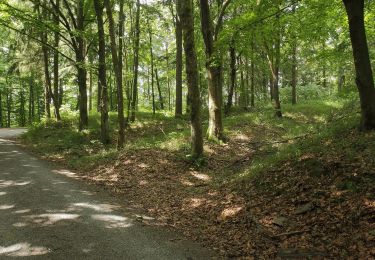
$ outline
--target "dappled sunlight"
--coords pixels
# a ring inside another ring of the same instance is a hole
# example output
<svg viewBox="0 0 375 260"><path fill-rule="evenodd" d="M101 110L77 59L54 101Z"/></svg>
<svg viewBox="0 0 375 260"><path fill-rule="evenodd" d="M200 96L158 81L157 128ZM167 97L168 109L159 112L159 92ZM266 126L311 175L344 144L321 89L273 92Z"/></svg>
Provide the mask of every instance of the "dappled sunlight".
<svg viewBox="0 0 375 260"><path fill-rule="evenodd" d="M94 215L91 215L92 219L104 222L106 228L126 228L132 226L131 220L128 218L122 216L114 215L105 215L98 214Z"/></svg>
<svg viewBox="0 0 375 260"><path fill-rule="evenodd" d="M7 192L0 192L0 196L3 196L7 194Z"/></svg>
<svg viewBox="0 0 375 260"><path fill-rule="evenodd" d="M226 208L223 210L218 218L221 220L225 220L229 218L235 217L237 214L243 210L243 207L241 206L233 206Z"/></svg>
<svg viewBox="0 0 375 260"><path fill-rule="evenodd" d="M19 257L36 256L48 254L51 251L47 248L38 246L33 246L32 247L30 243L18 243L10 246L6 246L4 247L0 246L0 256L8 256Z"/></svg>
<svg viewBox="0 0 375 260"><path fill-rule="evenodd" d="M0 210L4 210L11 209L15 207L15 205L8 205L4 204L6 205L0 205Z"/></svg>
<svg viewBox="0 0 375 260"><path fill-rule="evenodd" d="M111 212L119 208L119 206L117 206L109 204L95 204L87 202L83 203L73 203L68 209L68 210L81 209L79 208L89 209L100 212Z"/></svg>
<svg viewBox="0 0 375 260"><path fill-rule="evenodd" d="M184 186L189 186L190 187L196 185L194 183L187 179L183 178L181 178L180 181Z"/></svg>
<svg viewBox="0 0 375 260"><path fill-rule="evenodd" d="M201 180L206 182L211 181L211 177L206 174L199 173L195 171L191 171L190 174L191 175L196 178L196 179Z"/></svg>
<svg viewBox="0 0 375 260"><path fill-rule="evenodd" d="M77 174L68 170L61 169L59 170L52 170L53 174L54 173L60 174L65 176L70 177L76 178L78 176L76 176Z"/></svg>
<svg viewBox="0 0 375 260"><path fill-rule="evenodd" d="M33 183L30 181L21 181L5 180L0 180L0 188L5 188L17 186L23 186Z"/></svg>
<svg viewBox="0 0 375 260"><path fill-rule="evenodd" d="M61 221L74 221L76 220L81 216L77 214L57 213L51 214L53 213L51 213L49 214L32 215L24 217L26 219L30 221L35 224L41 225L42 226L46 226L53 225Z"/></svg>
<svg viewBox="0 0 375 260"><path fill-rule="evenodd" d="M18 210L11 212L17 214L22 214L31 212L31 210L29 209L25 209L23 210Z"/></svg>
<svg viewBox="0 0 375 260"><path fill-rule="evenodd" d="M186 199L184 203L184 208L186 209L197 208L201 206L208 201L204 198L188 198L190 199Z"/></svg>

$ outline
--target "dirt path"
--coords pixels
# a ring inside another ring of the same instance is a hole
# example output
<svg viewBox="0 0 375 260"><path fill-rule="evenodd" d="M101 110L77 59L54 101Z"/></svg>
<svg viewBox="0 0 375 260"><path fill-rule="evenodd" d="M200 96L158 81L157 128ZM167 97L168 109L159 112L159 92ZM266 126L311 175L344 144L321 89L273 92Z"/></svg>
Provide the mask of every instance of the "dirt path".
<svg viewBox="0 0 375 260"><path fill-rule="evenodd" d="M7 256L36 256L47 259L184 259L207 259L212 256L210 252L176 234L170 230L163 228L150 227L141 225L133 214L119 206L115 199L110 197L108 193L98 188L83 183L74 179L74 173L64 170L55 168L49 164L25 153L15 143L5 139L17 136L25 129L0 129L0 258Z"/></svg>

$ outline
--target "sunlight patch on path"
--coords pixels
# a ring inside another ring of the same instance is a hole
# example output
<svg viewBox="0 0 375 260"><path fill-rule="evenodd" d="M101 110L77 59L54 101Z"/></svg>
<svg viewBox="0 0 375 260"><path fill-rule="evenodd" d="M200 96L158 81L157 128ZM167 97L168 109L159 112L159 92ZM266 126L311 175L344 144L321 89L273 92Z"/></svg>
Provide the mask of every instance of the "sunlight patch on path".
<svg viewBox="0 0 375 260"><path fill-rule="evenodd" d="M116 215L101 215L97 214L99 215L92 215L92 219L102 221L105 223L105 227L108 228L124 228L132 226L132 224L128 218Z"/></svg>
<svg viewBox="0 0 375 260"><path fill-rule="evenodd" d="M19 243L6 247L1 247L0 245L0 255L7 256L16 256L20 257L33 256L44 255L50 252L50 250L44 247L34 247L32 246L28 243Z"/></svg>

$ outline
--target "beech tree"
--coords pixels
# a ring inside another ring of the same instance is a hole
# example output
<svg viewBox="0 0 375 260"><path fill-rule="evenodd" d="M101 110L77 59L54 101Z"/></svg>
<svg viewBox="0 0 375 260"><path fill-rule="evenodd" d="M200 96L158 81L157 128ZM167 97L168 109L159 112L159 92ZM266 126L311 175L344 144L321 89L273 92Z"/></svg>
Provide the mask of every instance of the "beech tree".
<svg viewBox="0 0 375 260"><path fill-rule="evenodd" d="M356 83L359 93L361 105L361 122L360 127L364 130L370 130L375 129L375 91L374 82L371 65L364 22L364 0L343 0L346 10L348 18L354 61L356 73Z"/></svg>

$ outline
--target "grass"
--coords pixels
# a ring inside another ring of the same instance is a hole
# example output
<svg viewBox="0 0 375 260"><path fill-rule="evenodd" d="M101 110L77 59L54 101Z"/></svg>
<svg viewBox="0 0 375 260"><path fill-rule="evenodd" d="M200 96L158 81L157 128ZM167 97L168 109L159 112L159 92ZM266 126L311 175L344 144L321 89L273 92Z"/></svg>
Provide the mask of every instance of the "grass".
<svg viewBox="0 0 375 260"><path fill-rule="evenodd" d="M268 143L275 141L314 135L314 138L294 145L268 145L267 149L271 155L256 158L252 164L246 171L239 173L237 177L245 177L261 171L265 168L274 166L278 162L291 157L297 157L303 150L321 149L316 145L324 135L339 134L338 131L352 127L356 117L345 124L345 120L335 127L329 122L336 116L346 103L342 101L314 101L294 106L290 105L283 105L284 119L274 118L272 106L268 105L247 112L235 110L224 120L225 134L231 139L250 134L248 130L258 128L258 132L252 133L257 141ZM112 144L104 147L100 142L100 116L97 112L90 115L89 127L86 131L79 132L76 126L77 119L75 115L64 114L62 123L46 120L39 124L32 126L28 132L23 136L24 143L37 153L50 159L66 163L70 167L74 169L88 170L114 159L120 154L115 150L117 118L115 113L110 113L110 120ZM187 118L177 119L169 112L153 114L149 111L142 109L137 114L137 121L131 124L126 133L126 143L125 150L150 149L162 149L174 152L189 153L189 139L190 129ZM207 119L203 119L204 128L207 128Z"/></svg>

